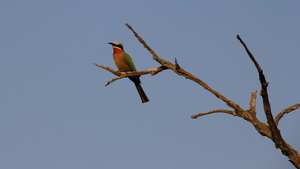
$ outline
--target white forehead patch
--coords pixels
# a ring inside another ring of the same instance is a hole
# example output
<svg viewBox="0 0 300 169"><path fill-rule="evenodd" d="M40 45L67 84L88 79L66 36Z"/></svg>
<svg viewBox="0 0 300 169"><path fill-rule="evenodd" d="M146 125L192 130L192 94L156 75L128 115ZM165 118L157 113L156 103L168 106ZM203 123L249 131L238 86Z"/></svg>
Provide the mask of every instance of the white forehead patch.
<svg viewBox="0 0 300 169"><path fill-rule="evenodd" d="M113 42L113 44L117 45L121 45L119 44L123 45L121 43L117 42Z"/></svg>

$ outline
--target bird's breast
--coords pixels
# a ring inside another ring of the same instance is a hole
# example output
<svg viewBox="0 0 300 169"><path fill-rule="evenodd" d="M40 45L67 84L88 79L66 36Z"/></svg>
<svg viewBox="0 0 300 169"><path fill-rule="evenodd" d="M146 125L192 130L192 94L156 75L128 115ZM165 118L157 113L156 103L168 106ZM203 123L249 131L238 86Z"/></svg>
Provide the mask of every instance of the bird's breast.
<svg viewBox="0 0 300 169"><path fill-rule="evenodd" d="M113 56L114 60L116 65L120 72L121 71L131 71L130 67L128 65L124 60L123 53L114 53Z"/></svg>

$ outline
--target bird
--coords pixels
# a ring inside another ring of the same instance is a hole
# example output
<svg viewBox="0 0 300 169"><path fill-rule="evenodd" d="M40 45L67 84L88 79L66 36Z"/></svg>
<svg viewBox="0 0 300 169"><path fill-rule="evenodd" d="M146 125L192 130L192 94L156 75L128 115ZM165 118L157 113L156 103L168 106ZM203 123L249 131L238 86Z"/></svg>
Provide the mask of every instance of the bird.
<svg viewBox="0 0 300 169"><path fill-rule="evenodd" d="M117 67L119 71L124 72L133 71L137 71L137 70L132 59L129 54L126 53L122 44L118 42L110 42L107 44L111 44L113 49L113 57L115 64ZM144 91L141 85L140 76L129 76L128 78L134 83L143 104L150 101Z"/></svg>

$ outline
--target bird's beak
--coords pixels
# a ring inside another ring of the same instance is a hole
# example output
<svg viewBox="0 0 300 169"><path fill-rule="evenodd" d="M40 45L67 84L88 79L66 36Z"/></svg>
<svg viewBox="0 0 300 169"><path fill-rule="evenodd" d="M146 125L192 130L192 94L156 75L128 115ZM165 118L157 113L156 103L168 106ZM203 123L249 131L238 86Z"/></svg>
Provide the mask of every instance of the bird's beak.
<svg viewBox="0 0 300 169"><path fill-rule="evenodd" d="M111 42L107 43L113 45L113 43Z"/></svg>

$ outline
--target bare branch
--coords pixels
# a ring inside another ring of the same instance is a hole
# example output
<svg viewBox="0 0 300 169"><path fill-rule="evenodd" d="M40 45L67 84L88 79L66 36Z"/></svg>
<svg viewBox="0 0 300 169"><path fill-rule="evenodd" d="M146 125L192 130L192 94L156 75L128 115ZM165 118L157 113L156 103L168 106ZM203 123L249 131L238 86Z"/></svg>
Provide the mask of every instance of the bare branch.
<svg viewBox="0 0 300 169"><path fill-rule="evenodd" d="M236 116L236 113L233 111L228 110L218 109L219 110L214 110L202 113L200 113L196 115L192 115L191 117L192 119L196 119L201 116L207 115L215 113L225 113Z"/></svg>
<svg viewBox="0 0 300 169"><path fill-rule="evenodd" d="M95 63L93 64L95 65L106 70L107 70L112 73L116 75L116 76L120 76L121 74L121 72L115 70L107 66L105 66L99 65Z"/></svg>
<svg viewBox="0 0 300 169"><path fill-rule="evenodd" d="M95 63L93 64L108 71L116 75L117 76L119 77L115 78L114 78L108 82L107 83L105 86L107 86L113 82L120 79L131 76L138 76L147 74L151 74L152 76L157 74L162 71L167 69L166 67L162 66L155 68L142 71L128 72L123 72L117 71L107 66L105 66L99 65Z"/></svg>
<svg viewBox="0 0 300 169"><path fill-rule="evenodd" d="M263 102L264 111L271 131L272 137L272 141L275 143L276 147L280 148L283 154L289 157L295 167L300 168L300 157L297 151L287 144L284 140L281 134L279 129L278 129L273 117L271 110L271 106L269 101L268 94L267 90L268 84L261 68L255 58L250 51L239 35L237 35L237 38L241 43L244 47L250 58L253 62L259 74L259 78L261 85L261 90L260 95L262 96Z"/></svg>
<svg viewBox="0 0 300 169"><path fill-rule="evenodd" d="M111 79L113 80L108 81L106 85L105 86L105 87L112 83L113 82L117 80L121 79L125 77L126 76L122 75L116 78Z"/></svg>
<svg viewBox="0 0 300 169"><path fill-rule="evenodd" d="M257 91L255 91L251 93L250 103L248 104L250 104L249 111L249 112L255 116L256 116L256 97Z"/></svg>
<svg viewBox="0 0 300 169"><path fill-rule="evenodd" d="M267 90L268 82L266 82L265 75L264 77L263 71L259 65L255 58L250 51L238 34L237 37L237 38L241 43L244 47L250 58L252 60L256 67L259 74L259 79L261 84L261 88L262 88L260 93L262 97L263 101L264 110L267 118L267 121L271 129L273 138L276 145L277 144L283 141L280 132L275 124L271 111L271 108L270 103L268 98L268 94Z"/></svg>
<svg viewBox="0 0 300 169"><path fill-rule="evenodd" d="M298 109L300 106L300 104L298 103L296 104L291 106L281 111L275 118L275 120L274 120L276 125L278 125L279 121L284 115L289 113L294 110Z"/></svg>
<svg viewBox="0 0 300 169"><path fill-rule="evenodd" d="M259 65L258 63L248 48L239 35L237 35L237 38L241 43L244 47L250 58L253 62L255 65L255 66L259 72L262 72L262 70Z"/></svg>

